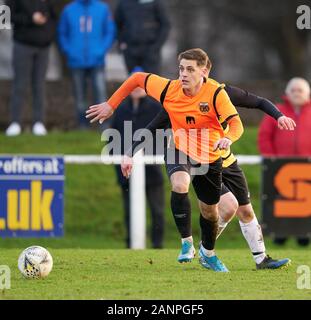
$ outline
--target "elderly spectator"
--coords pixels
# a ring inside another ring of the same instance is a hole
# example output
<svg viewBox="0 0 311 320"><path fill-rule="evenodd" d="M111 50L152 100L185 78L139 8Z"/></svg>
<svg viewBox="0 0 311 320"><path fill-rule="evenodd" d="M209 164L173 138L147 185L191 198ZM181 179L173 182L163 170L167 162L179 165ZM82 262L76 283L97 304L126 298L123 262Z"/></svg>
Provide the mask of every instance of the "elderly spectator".
<svg viewBox="0 0 311 320"><path fill-rule="evenodd" d="M160 73L161 53L161 49L169 34L170 25L166 9L163 4L162 0L119 0L115 14L115 18L117 26L119 47L123 54L128 72L129 72L139 65L147 72L156 73Z"/></svg>
<svg viewBox="0 0 311 320"><path fill-rule="evenodd" d="M58 36L60 47L67 58L68 65L71 70L73 82L73 86L78 124L82 128L88 125L84 114L87 104L86 98L87 94L87 81L90 80L93 93L93 104L97 104L106 100L105 71L104 73L105 57L108 51L111 47L115 38L115 25L109 8L107 4L98 0L74 0L65 7L61 15L58 30Z"/></svg>
<svg viewBox="0 0 311 320"><path fill-rule="evenodd" d="M32 130L34 135L45 135L47 132L43 123L44 119L45 79L48 63L49 48L54 39L56 29L57 17L55 11L53 0L48 0L44 1L40 0L7 0L7 3L11 10L13 26L13 37L14 41L13 50L13 69L14 77L10 104L11 114L11 123L6 131L6 135L11 136L18 136L21 132L21 108L25 100L25 96L29 85L31 83L33 99L33 126Z"/></svg>
<svg viewBox="0 0 311 320"><path fill-rule="evenodd" d="M297 125L296 129L293 131L278 130L275 120L270 117L265 116L260 126L258 140L260 153L264 156L311 156L311 140L307 133L311 132L311 110L310 89L310 85L304 78L294 78L289 81L286 89L283 103L279 104L278 106L281 112L295 121ZM309 243L309 239L305 238L296 239L300 245L306 245ZM275 242L279 244L285 243L286 239L284 238L276 238Z"/></svg>

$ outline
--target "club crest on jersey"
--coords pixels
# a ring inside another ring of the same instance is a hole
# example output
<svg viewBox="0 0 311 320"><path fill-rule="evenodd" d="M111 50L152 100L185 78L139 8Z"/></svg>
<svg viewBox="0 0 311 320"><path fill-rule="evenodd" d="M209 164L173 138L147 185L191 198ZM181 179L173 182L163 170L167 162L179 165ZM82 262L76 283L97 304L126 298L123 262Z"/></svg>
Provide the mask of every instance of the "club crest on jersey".
<svg viewBox="0 0 311 320"><path fill-rule="evenodd" d="M200 112L205 113L207 113L209 110L209 106L207 102L200 102L199 106L200 110Z"/></svg>

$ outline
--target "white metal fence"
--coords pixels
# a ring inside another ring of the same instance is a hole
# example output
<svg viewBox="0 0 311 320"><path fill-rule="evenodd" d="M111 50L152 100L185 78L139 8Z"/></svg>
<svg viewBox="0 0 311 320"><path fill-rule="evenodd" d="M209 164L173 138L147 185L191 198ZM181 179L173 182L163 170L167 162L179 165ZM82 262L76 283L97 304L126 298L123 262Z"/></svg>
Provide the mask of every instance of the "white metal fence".
<svg viewBox="0 0 311 320"><path fill-rule="evenodd" d="M130 231L131 245L131 249L144 249L146 245L146 214L145 191L145 164L164 164L164 156L149 156L145 155L140 151L134 156L133 168L130 180L130 223L131 227ZM120 164L123 156L95 155L65 155L65 163L72 164ZM251 155L237 155L236 157L240 165L251 165L260 164L262 159L261 156Z"/></svg>

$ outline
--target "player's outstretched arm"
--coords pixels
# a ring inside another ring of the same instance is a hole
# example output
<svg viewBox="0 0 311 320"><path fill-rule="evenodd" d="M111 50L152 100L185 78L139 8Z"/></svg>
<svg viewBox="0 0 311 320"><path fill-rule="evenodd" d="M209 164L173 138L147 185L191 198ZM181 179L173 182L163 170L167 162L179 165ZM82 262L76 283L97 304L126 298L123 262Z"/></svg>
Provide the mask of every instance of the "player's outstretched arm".
<svg viewBox="0 0 311 320"><path fill-rule="evenodd" d="M112 115L114 111L120 104L135 88L140 87L144 89L146 78L149 74L140 72L135 73L127 79L111 97L108 101L97 105L90 106L86 112L86 118L90 119L91 124L97 121L101 123Z"/></svg>
<svg viewBox="0 0 311 320"><path fill-rule="evenodd" d="M236 107L240 107L254 109L259 109L273 118L277 121L279 129L291 130L295 129L296 125L295 121L289 117L285 116L277 107L277 106L267 99L256 95L247 91L234 86L226 85L225 89L232 102Z"/></svg>
<svg viewBox="0 0 311 320"><path fill-rule="evenodd" d="M114 111L114 110L109 103L105 102L100 104L91 106L89 108L86 112L86 118L90 119L90 123L93 123L99 121L100 125L101 124L107 119L110 118Z"/></svg>
<svg viewBox="0 0 311 320"><path fill-rule="evenodd" d="M277 119L278 127L279 129L284 130L282 129L289 130L295 130L296 125L295 121L291 118L284 115Z"/></svg>

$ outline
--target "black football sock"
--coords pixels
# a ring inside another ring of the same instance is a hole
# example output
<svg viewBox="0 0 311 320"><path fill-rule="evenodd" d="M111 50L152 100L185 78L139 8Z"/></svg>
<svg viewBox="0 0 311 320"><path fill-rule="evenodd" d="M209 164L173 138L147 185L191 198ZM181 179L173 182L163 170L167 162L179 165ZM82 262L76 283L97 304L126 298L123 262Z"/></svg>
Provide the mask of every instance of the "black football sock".
<svg viewBox="0 0 311 320"><path fill-rule="evenodd" d="M201 213L200 218L200 224L201 230L202 244L204 248L208 250L212 250L215 248L215 244L217 236L218 228L218 219L213 221L205 219Z"/></svg>
<svg viewBox="0 0 311 320"><path fill-rule="evenodd" d="M191 215L191 206L190 201L188 195L188 193L177 193L173 191L171 193L171 209L174 217L175 223L182 238L186 238L192 236Z"/></svg>

